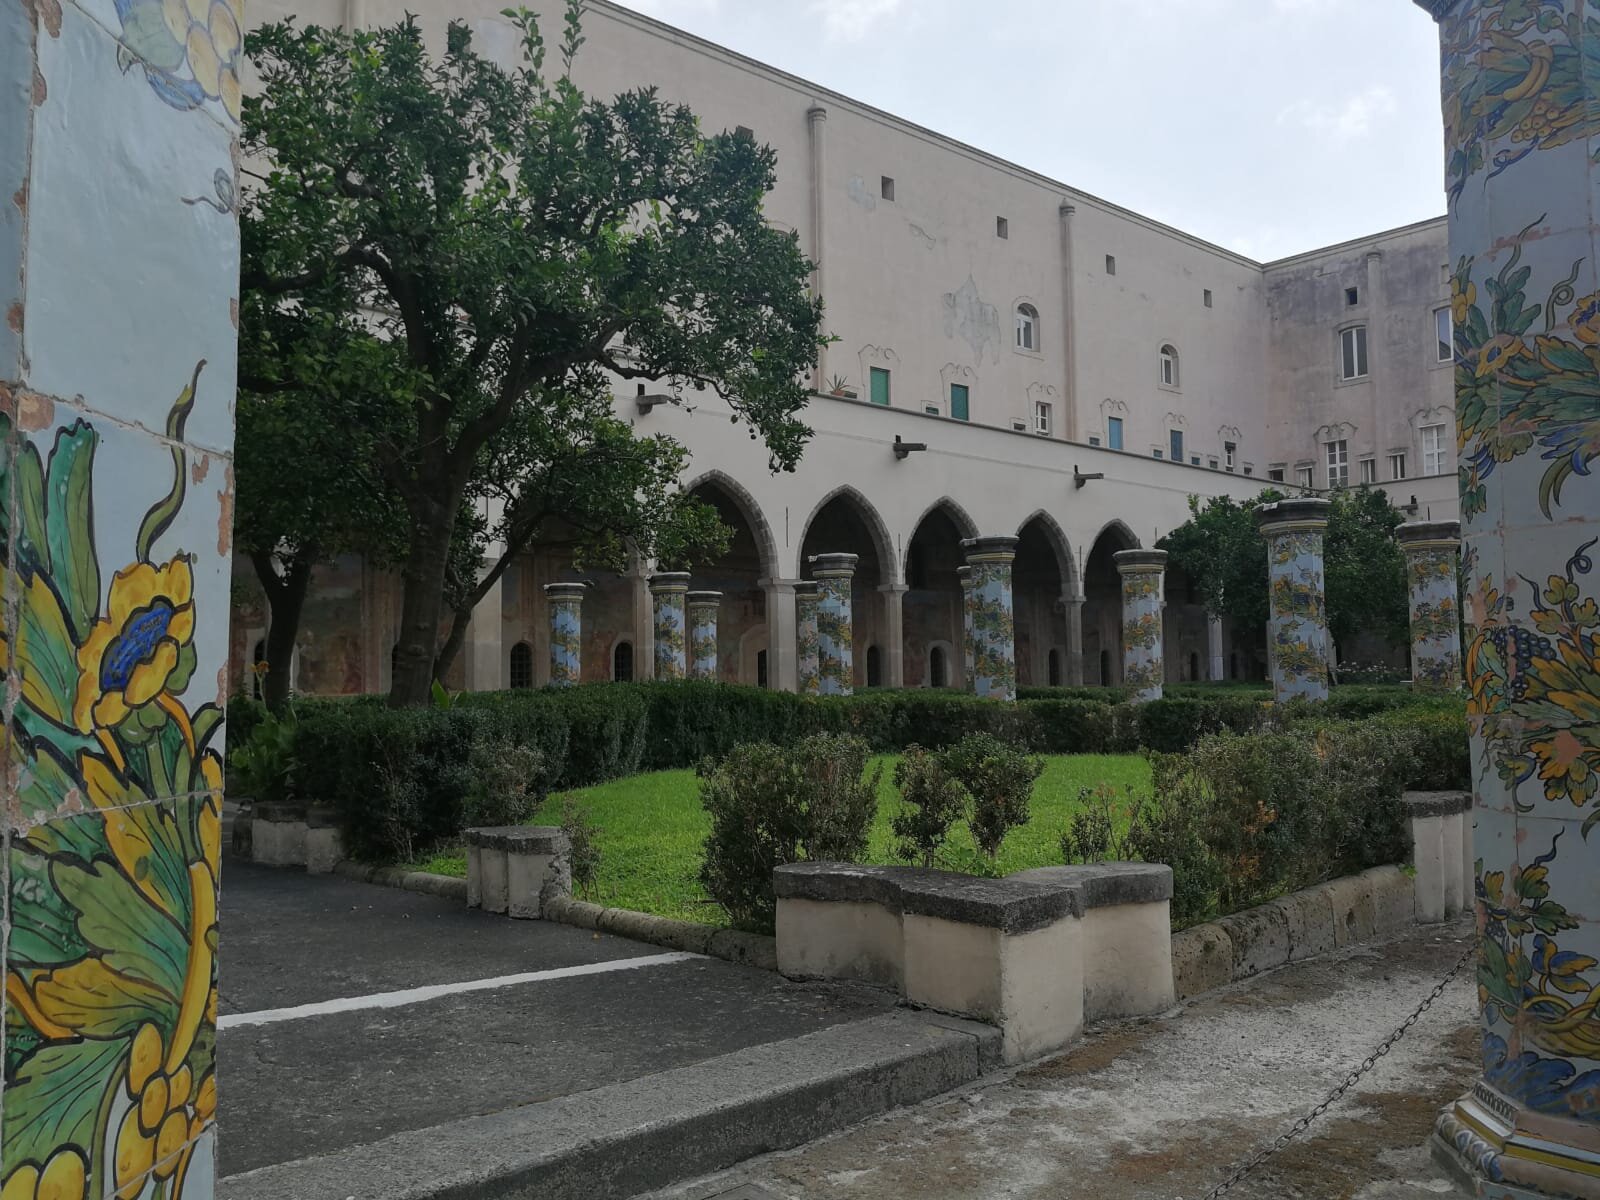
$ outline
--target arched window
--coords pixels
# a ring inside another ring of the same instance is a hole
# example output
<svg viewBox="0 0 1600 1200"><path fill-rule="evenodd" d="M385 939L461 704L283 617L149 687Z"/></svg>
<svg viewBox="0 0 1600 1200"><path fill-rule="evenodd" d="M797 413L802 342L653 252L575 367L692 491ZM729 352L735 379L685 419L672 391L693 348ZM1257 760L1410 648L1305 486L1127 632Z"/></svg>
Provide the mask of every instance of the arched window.
<svg viewBox="0 0 1600 1200"><path fill-rule="evenodd" d="M633 646L631 642L626 640L617 642L613 649L612 662L612 678L614 682L631 682L634 678L633 655Z"/></svg>
<svg viewBox="0 0 1600 1200"><path fill-rule="evenodd" d="M935 688L944 688L948 686L948 672L944 647L936 646L930 650L929 659L929 686Z"/></svg>
<svg viewBox="0 0 1600 1200"><path fill-rule="evenodd" d="M1160 381L1162 385L1175 388L1180 387L1179 358L1177 350L1170 344L1164 344L1160 349Z"/></svg>
<svg viewBox="0 0 1600 1200"><path fill-rule="evenodd" d="M1029 303L1019 304L1016 310L1016 345L1019 350L1037 352L1040 348L1039 314L1036 308Z"/></svg>
<svg viewBox="0 0 1600 1200"><path fill-rule="evenodd" d="M514 689L524 689L533 687L533 648L526 642L519 642L510 650L510 686Z"/></svg>
<svg viewBox="0 0 1600 1200"><path fill-rule="evenodd" d="M1052 687L1058 687L1062 685L1061 670L1061 655L1059 650L1054 648L1049 651L1048 658L1048 684Z"/></svg>
<svg viewBox="0 0 1600 1200"><path fill-rule="evenodd" d="M874 645L868 647L866 653L866 687L873 688L881 686L881 658L879 648Z"/></svg>

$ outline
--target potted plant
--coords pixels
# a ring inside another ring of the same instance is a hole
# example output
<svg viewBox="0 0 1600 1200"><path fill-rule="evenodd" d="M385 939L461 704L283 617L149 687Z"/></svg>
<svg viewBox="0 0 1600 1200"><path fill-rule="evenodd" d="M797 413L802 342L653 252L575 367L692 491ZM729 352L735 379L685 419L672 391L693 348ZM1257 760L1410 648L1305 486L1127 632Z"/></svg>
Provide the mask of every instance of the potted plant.
<svg viewBox="0 0 1600 1200"><path fill-rule="evenodd" d="M829 393L834 396L852 399L858 399L858 392L854 387L850 386L848 381L844 376L835 374L829 381Z"/></svg>

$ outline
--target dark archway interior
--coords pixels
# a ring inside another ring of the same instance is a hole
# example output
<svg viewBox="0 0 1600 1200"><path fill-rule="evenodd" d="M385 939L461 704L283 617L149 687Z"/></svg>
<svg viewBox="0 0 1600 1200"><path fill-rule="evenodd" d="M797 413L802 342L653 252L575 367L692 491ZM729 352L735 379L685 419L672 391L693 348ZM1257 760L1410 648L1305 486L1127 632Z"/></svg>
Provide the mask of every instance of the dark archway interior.
<svg viewBox="0 0 1600 1200"><path fill-rule="evenodd" d="M943 643L960 650L964 643L961 581L957 571L965 564L961 530L948 510L938 506L921 520L908 545L906 555L907 591L903 599L903 621L905 640L905 686L958 687L954 656L933 653Z"/></svg>
<svg viewBox="0 0 1600 1200"><path fill-rule="evenodd" d="M1085 683L1111 686L1122 682L1122 651L1121 580L1113 557L1116 552L1137 548L1131 536L1121 526L1113 525L1102 532L1093 545L1084 566L1084 591L1083 632L1086 672Z"/></svg>
<svg viewBox="0 0 1600 1200"><path fill-rule="evenodd" d="M689 493L715 509L720 520L733 532L728 549L712 561L692 568L694 590L715 590L725 593L719 610L718 647L718 676L723 682L757 683L757 663L742 661L741 648L753 630L759 635L754 640L765 646L758 633L766 626L766 595L759 582L767 573L754 527L739 501L715 480L703 482Z"/></svg>
<svg viewBox="0 0 1600 1200"><path fill-rule="evenodd" d="M873 536L857 500L853 496L842 494L833 498L818 511L807 530L802 543L802 571L805 578L816 578L811 558L824 553L850 553L858 555L852 589L854 639L854 686L867 687L867 648L881 643L883 626L882 597L878 591L883 581L883 570Z"/></svg>
<svg viewBox="0 0 1600 1200"><path fill-rule="evenodd" d="M1056 545L1043 519L1035 517L1020 530L1013 573L1016 662L1018 685L1023 686L1044 686L1050 683L1053 668L1059 674L1060 662L1066 654L1067 636L1065 615L1061 600L1067 589Z"/></svg>

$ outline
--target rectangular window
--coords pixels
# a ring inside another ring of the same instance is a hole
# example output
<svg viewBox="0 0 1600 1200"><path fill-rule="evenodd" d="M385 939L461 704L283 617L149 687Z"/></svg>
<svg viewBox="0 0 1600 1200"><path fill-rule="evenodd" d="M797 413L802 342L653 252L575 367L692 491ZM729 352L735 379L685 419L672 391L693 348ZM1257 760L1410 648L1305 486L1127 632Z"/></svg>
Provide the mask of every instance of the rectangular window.
<svg viewBox="0 0 1600 1200"><path fill-rule="evenodd" d="M1164 458L1163 451L1159 448L1153 448L1151 452L1153 458L1160 460Z"/></svg>
<svg viewBox="0 0 1600 1200"><path fill-rule="evenodd" d="M1012 425L1013 431L1021 433L1027 432L1027 425L1025 421L1021 420L1013 420Z"/></svg>
<svg viewBox="0 0 1600 1200"><path fill-rule="evenodd" d="M1088 440L1088 444L1093 447L1097 447L1101 446L1102 442L1101 438L1096 435L1091 435Z"/></svg>
<svg viewBox="0 0 1600 1200"><path fill-rule="evenodd" d="M743 125L737 125L735 131L735 135L747 139L753 139L754 136L753 131L750 127Z"/></svg>
<svg viewBox="0 0 1600 1200"><path fill-rule="evenodd" d="M1052 406L1045 402L1035 402L1034 409L1034 432L1042 436L1051 436L1052 428Z"/></svg>
<svg viewBox="0 0 1600 1200"><path fill-rule="evenodd" d="M1190 455L1190 465L1198 467L1201 465L1201 459L1199 455Z"/></svg>
<svg viewBox="0 0 1600 1200"><path fill-rule="evenodd" d="M1169 435L1169 455L1172 461L1181 463L1184 459L1184 436L1182 430L1170 430Z"/></svg>
<svg viewBox="0 0 1600 1200"><path fill-rule="evenodd" d="M891 202L895 200L895 179L885 176L881 177L880 186L881 199Z"/></svg>
<svg viewBox="0 0 1600 1200"><path fill-rule="evenodd" d="M1345 290L1346 307L1354 307L1358 305L1359 301L1359 289L1355 287L1350 287Z"/></svg>
<svg viewBox="0 0 1600 1200"><path fill-rule="evenodd" d="M874 405L889 406L891 402L890 371L883 368L873 367L869 369L870 392L870 400Z"/></svg>
<svg viewBox="0 0 1600 1200"><path fill-rule="evenodd" d="M1403 453L1389 454L1389 466L1392 480L1402 480L1407 478L1407 456Z"/></svg>
<svg viewBox="0 0 1600 1200"><path fill-rule="evenodd" d="M1314 481L1313 479L1314 469L1311 465L1301 465L1296 468L1298 486L1306 488L1313 488Z"/></svg>
<svg viewBox="0 0 1600 1200"><path fill-rule="evenodd" d="M1107 423L1108 447L1114 450L1123 450L1123 422L1122 418L1110 417Z"/></svg>
<svg viewBox="0 0 1600 1200"><path fill-rule="evenodd" d="M924 407L924 412L929 415L941 415L938 406L931 404L926 404Z"/></svg>
<svg viewBox="0 0 1600 1200"><path fill-rule="evenodd" d="M1252 463L1245 463L1243 467L1243 474L1248 477L1253 476L1254 468Z"/></svg>
<svg viewBox="0 0 1600 1200"><path fill-rule="evenodd" d="M1436 361L1443 363L1452 361L1454 356L1453 343L1453 321L1451 308L1441 308L1435 311L1436 325Z"/></svg>
<svg viewBox="0 0 1600 1200"><path fill-rule="evenodd" d="M1209 289L1203 289L1203 305L1208 308L1213 308L1213 292Z"/></svg>
<svg viewBox="0 0 1600 1200"><path fill-rule="evenodd" d="M1225 460L1226 470L1231 473L1235 471L1236 467L1236 454L1237 448L1235 442L1225 442Z"/></svg>
<svg viewBox="0 0 1600 1200"><path fill-rule="evenodd" d="M1441 424L1421 427L1423 450L1424 476L1435 476L1445 473L1445 426Z"/></svg>
<svg viewBox="0 0 1600 1200"><path fill-rule="evenodd" d="M1220 466L1219 461L1216 457L1212 456L1207 458L1207 465L1210 470L1218 470Z"/></svg>
<svg viewBox="0 0 1600 1200"><path fill-rule="evenodd" d="M1376 466L1375 459L1365 458L1359 462L1359 476L1361 484L1371 484L1376 482Z"/></svg>
<svg viewBox="0 0 1600 1200"><path fill-rule="evenodd" d="M1268 473L1268 477L1271 482L1285 482L1286 467L1270 467Z"/></svg>
<svg viewBox="0 0 1600 1200"><path fill-rule="evenodd" d="M1368 373L1367 350L1367 331L1365 326L1356 326L1341 331L1340 337L1341 359L1341 379L1351 380L1365 377Z"/></svg>
<svg viewBox="0 0 1600 1200"><path fill-rule="evenodd" d="M1344 440L1326 442L1326 459L1328 487L1333 488L1347 487L1349 482L1348 459L1348 443Z"/></svg>
<svg viewBox="0 0 1600 1200"><path fill-rule="evenodd" d="M965 421L969 419L969 389L968 385L952 384L950 388L950 416L955 419Z"/></svg>
<svg viewBox="0 0 1600 1200"><path fill-rule="evenodd" d="M1009 224L1007 218L1001 217L996 217L996 234L999 239L1009 239Z"/></svg>
<svg viewBox="0 0 1600 1200"><path fill-rule="evenodd" d="M1105 256L1105 272L1108 276L1112 276L1116 275L1116 260L1114 256L1109 254Z"/></svg>

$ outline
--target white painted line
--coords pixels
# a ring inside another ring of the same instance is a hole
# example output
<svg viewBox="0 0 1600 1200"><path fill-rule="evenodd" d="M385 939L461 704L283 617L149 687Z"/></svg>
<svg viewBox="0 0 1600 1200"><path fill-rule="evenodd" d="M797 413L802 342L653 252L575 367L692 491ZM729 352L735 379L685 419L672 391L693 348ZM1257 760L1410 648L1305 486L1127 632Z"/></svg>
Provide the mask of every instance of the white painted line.
<svg viewBox="0 0 1600 1200"><path fill-rule="evenodd" d="M429 986L358 997L336 999L292 1007L241 1014L224 1014L218 1020L218 1029L260 1025L368 1009L384 1009L408 1006L447 996L527 984L631 970L700 959L705 956L686 952L673 952L663 954L621 959L492 978Z"/></svg>

